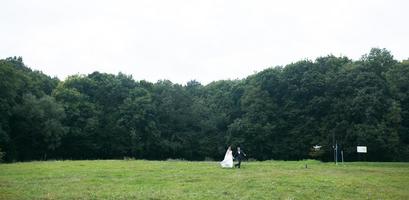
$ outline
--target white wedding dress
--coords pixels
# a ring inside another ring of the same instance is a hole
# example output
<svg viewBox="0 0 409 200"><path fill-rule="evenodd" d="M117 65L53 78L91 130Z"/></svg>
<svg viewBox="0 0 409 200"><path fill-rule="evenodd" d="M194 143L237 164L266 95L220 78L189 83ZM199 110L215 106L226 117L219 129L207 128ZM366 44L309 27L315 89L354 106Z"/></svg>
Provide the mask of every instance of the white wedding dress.
<svg viewBox="0 0 409 200"><path fill-rule="evenodd" d="M226 152L225 156L223 161L220 162L221 166L221 167L226 168L232 168L233 166L233 157L232 152L229 148Z"/></svg>

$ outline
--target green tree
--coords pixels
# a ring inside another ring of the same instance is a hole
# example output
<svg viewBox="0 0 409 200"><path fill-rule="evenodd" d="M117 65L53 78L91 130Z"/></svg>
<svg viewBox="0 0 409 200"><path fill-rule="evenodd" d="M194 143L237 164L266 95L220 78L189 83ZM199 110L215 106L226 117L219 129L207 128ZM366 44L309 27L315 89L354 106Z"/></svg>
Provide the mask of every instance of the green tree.
<svg viewBox="0 0 409 200"><path fill-rule="evenodd" d="M11 121L12 125L11 138L13 146L18 153L18 158L22 160L37 159L47 159L47 155L53 155L54 150L60 145L61 139L65 134L68 129L60 123L65 117L64 108L59 104L51 96L45 96L38 98L30 94L23 96L23 102L13 108L13 116Z"/></svg>
<svg viewBox="0 0 409 200"><path fill-rule="evenodd" d="M94 86L93 82L86 77L78 76L72 76L59 84L53 92L53 96L58 102L62 104L65 110L66 116L63 121L63 124L69 128L67 134L63 136L61 146L58 150L58 155L64 158L77 159L83 159L98 158L99 145L94 138L98 136L97 131L100 125L99 121L100 111L87 94L92 94L92 89Z"/></svg>
<svg viewBox="0 0 409 200"><path fill-rule="evenodd" d="M389 116L387 116L390 122L389 126L397 130L399 138L399 153L395 154L399 157L399 160L409 161L409 60L405 60L400 63L395 65L388 71L386 75L392 98L395 100Z"/></svg>
<svg viewBox="0 0 409 200"><path fill-rule="evenodd" d="M150 93L144 89L136 88L131 91L129 97L125 99L123 104L120 107L120 116L117 122L126 136L123 142L128 144L126 145L127 149L127 154L140 158L161 159L160 144L160 133L156 125L156 121L155 117L156 113Z"/></svg>

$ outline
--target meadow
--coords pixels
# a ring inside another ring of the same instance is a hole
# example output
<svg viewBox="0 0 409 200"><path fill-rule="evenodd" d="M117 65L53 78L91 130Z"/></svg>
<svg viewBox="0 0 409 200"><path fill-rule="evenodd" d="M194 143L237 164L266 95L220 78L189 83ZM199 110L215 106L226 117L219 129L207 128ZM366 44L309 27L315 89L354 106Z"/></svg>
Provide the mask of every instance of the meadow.
<svg viewBox="0 0 409 200"><path fill-rule="evenodd" d="M409 199L409 163L379 163L357 162L338 165L310 160L304 161L280 161L244 162L241 169L221 169L217 162L161 161L129 160L96 160L94 161L47 161L0 164L0 199L12 200L17 199Z"/></svg>

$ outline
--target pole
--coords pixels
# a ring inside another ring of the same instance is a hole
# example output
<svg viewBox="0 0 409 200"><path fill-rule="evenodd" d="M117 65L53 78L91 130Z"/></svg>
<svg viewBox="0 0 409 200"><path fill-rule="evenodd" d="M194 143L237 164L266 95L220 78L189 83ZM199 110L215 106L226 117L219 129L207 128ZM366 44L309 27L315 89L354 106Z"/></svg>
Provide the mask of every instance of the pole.
<svg viewBox="0 0 409 200"><path fill-rule="evenodd" d="M343 165L344 163L343 151L343 149L341 152L342 162Z"/></svg>
<svg viewBox="0 0 409 200"><path fill-rule="evenodd" d="M333 130L333 142L332 140L333 144L334 156L334 162L336 165L336 154L335 139L335 133Z"/></svg>
<svg viewBox="0 0 409 200"><path fill-rule="evenodd" d="M336 157L336 166L338 163L338 149L337 140L336 143L335 147Z"/></svg>

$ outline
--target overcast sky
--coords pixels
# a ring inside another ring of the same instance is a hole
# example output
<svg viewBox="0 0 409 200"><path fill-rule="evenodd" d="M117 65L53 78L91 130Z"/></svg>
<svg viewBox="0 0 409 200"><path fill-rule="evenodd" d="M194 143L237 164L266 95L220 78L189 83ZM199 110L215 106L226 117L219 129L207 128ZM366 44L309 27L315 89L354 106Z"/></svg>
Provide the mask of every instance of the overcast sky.
<svg viewBox="0 0 409 200"><path fill-rule="evenodd" d="M284 65L303 59L313 59L330 54L347 56L353 59L358 59L373 47L388 48L397 60L407 59L409 55L409 0L344 0L340 1L328 0L286 0L281 1L233 0L229 1L217 0L187 1L173 0L131 0L127 1L115 0L108 1L64 0L0 0L0 58L20 55L28 66L61 79L74 74L87 74L95 71L131 74L137 80L143 79L154 82L160 79L168 79L176 83L185 83L190 80L195 79L205 84L215 80L242 78L271 66Z"/></svg>

